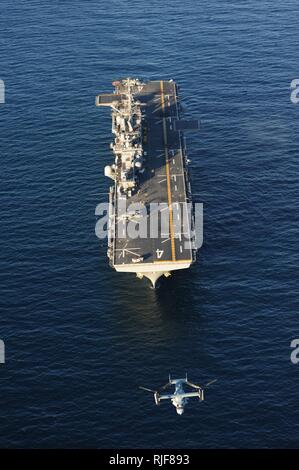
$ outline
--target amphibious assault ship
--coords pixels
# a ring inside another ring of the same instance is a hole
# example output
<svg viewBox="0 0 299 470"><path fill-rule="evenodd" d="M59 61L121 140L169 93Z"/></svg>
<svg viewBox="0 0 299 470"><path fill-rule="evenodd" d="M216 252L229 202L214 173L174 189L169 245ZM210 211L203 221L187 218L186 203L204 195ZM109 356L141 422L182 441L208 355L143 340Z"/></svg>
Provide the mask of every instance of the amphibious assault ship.
<svg viewBox="0 0 299 470"><path fill-rule="evenodd" d="M112 111L112 132L115 137L111 146L114 156L113 164L105 166L104 174L115 182L109 190L108 255L111 267L120 272L135 272L139 278L146 277L155 285L158 278L163 275L167 277L175 270L189 268L196 256L194 221L191 190L188 171L188 160L183 130L198 129L198 121L185 121L180 118L181 107L178 98L178 87L173 80L149 81L145 83L137 79L128 78L113 82L114 92L96 96L96 105L110 107Z"/></svg>

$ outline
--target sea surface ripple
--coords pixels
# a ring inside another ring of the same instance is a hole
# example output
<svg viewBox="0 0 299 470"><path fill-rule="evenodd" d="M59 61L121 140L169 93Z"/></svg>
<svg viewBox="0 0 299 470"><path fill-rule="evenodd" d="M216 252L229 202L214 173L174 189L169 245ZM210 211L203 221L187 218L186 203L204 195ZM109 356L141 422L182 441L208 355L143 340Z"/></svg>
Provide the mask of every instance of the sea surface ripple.
<svg viewBox="0 0 299 470"><path fill-rule="evenodd" d="M0 367L0 447L197 448L228 447L295 447L299 445L298 368L290 362L290 341L298 336L298 199L299 106L290 102L290 81L298 77L298 3L294 0L200 1L81 1L1 0L0 74L6 85L6 103L0 106L1 157L0 336L6 344L6 363ZM194 199L204 204L204 244L193 268L162 281L159 290L151 290L146 282L112 271L106 259L106 242L95 237L95 205L106 200L109 183L103 174L103 167L110 162L111 121L109 112L94 108L95 94L111 90L111 80L132 75L145 79L176 79L187 116L201 118L201 131L187 136ZM139 384L154 388L166 382L169 372L178 377L187 371L194 382L204 383L217 377L218 381L207 391L205 403L190 402L181 418L169 404L156 408L151 396L138 390Z"/></svg>

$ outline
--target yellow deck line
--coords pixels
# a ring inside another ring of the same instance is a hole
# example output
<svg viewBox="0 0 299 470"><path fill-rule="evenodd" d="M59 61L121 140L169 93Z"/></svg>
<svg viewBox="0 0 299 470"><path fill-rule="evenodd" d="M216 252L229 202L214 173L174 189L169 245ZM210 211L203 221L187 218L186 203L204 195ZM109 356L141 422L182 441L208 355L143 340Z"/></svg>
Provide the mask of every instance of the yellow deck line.
<svg viewBox="0 0 299 470"><path fill-rule="evenodd" d="M164 146L166 162L166 169L167 187L168 197L169 215L170 231L171 241L172 261L176 261L175 248L174 232L173 223L173 216L172 201L171 186L170 171L168 155L167 142L167 127L166 118L164 117L165 103L164 96L163 81L160 81L161 99L161 106L163 114L163 128Z"/></svg>
<svg viewBox="0 0 299 470"><path fill-rule="evenodd" d="M157 260L153 262L154 264L163 263L170 263L173 261L169 260ZM177 263L183 263L190 262L191 264L192 260L193 259L186 259L182 260L180 259L175 261ZM143 265L145 264L147 263L143 263Z"/></svg>

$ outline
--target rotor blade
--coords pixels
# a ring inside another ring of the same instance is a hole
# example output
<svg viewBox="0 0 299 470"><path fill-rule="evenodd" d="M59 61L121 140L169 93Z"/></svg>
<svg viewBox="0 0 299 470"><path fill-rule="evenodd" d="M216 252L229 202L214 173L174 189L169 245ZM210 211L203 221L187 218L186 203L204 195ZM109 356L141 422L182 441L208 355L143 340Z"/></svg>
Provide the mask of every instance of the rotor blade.
<svg viewBox="0 0 299 470"><path fill-rule="evenodd" d="M202 387L189 381L185 381L187 382L185 383L191 387L198 389L201 389Z"/></svg>
<svg viewBox="0 0 299 470"><path fill-rule="evenodd" d="M204 388L206 388L217 381L217 379L215 379L211 381L204 386Z"/></svg>
<svg viewBox="0 0 299 470"><path fill-rule="evenodd" d="M171 385L169 382L167 383L161 387L160 388L159 390L164 390L171 386Z"/></svg>
<svg viewBox="0 0 299 470"><path fill-rule="evenodd" d="M139 390L140 389L151 392L152 393L156 393L157 391L151 389L141 386L139 386Z"/></svg>

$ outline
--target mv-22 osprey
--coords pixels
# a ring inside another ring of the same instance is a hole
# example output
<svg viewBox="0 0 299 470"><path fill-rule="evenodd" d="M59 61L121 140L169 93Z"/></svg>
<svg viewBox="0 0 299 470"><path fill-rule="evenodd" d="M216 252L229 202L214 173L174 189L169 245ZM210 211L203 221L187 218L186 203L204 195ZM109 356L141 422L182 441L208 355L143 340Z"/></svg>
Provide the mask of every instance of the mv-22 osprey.
<svg viewBox="0 0 299 470"><path fill-rule="evenodd" d="M154 395L156 405L160 405L161 400L166 400L170 399L172 403L175 407L178 414L181 415L184 413L184 406L188 403L188 399L194 397L198 397L200 401L204 401L204 389L211 385L213 383L218 379L213 380L208 383L203 387L192 383L188 380L186 373L186 377L182 379L171 379L170 374L168 383L159 389L155 390L140 386L139 388L146 391L152 392ZM162 394L160 393L172 386L176 387L173 394ZM185 384L197 391L191 392L185 392L183 385Z"/></svg>

